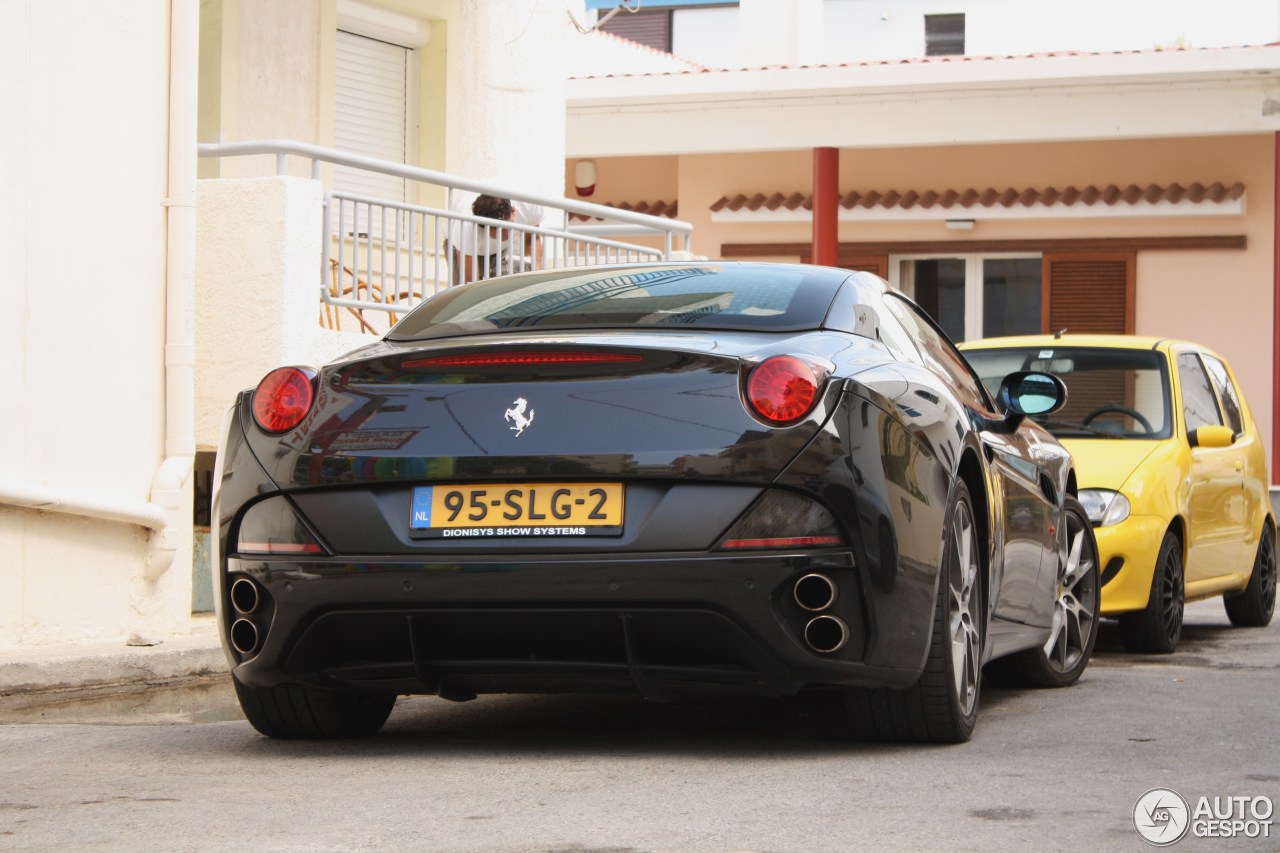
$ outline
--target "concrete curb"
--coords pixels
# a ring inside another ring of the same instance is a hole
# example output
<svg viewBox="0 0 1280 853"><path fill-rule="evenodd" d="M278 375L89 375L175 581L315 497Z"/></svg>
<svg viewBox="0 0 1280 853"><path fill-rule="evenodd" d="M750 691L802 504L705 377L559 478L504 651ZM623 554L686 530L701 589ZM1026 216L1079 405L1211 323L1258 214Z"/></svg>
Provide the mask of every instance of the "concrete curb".
<svg viewBox="0 0 1280 853"><path fill-rule="evenodd" d="M43 647L27 647L0 651L0 697L35 698L35 694L65 695L73 693L138 688L229 673L229 666L215 632L203 630L196 635L169 639L152 646L128 646L122 643Z"/></svg>

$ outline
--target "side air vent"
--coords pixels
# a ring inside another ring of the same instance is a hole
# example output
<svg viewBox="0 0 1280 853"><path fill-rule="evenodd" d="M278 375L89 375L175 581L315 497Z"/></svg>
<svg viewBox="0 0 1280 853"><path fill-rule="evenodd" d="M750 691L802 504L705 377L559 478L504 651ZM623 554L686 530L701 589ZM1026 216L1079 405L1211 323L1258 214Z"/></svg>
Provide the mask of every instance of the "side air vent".
<svg viewBox="0 0 1280 853"><path fill-rule="evenodd" d="M1052 505L1057 505L1057 492L1054 484L1051 479L1047 474L1041 473L1039 477L1039 482L1041 490L1047 501Z"/></svg>

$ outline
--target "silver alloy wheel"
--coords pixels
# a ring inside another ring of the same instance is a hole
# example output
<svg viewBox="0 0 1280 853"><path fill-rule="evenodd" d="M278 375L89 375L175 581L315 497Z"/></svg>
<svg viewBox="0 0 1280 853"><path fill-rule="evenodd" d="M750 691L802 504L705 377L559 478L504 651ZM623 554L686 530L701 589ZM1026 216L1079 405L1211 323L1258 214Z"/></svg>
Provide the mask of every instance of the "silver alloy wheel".
<svg viewBox="0 0 1280 853"><path fill-rule="evenodd" d="M980 670L981 640L980 630L981 604L977 589L979 567L975 529L968 505L962 502L956 505L952 528L952 543L954 558L949 576L948 615L952 672L956 697L963 715L967 716L972 713L976 705Z"/></svg>
<svg viewBox="0 0 1280 853"><path fill-rule="evenodd" d="M1068 671L1077 665L1086 653L1098 614L1091 608L1097 602L1097 591L1094 587L1094 557L1092 551L1084 548L1087 532L1079 519L1069 512L1064 519L1064 536L1060 545L1066 556L1060 562L1058 593L1054 605L1050 635L1042 650L1050 666L1060 672Z"/></svg>

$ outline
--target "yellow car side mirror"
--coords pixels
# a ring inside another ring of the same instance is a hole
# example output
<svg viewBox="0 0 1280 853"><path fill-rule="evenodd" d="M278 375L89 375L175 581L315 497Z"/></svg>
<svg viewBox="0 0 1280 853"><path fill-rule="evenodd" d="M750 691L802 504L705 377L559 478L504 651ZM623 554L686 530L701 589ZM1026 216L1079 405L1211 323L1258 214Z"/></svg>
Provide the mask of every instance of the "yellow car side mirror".
<svg viewBox="0 0 1280 853"><path fill-rule="evenodd" d="M1234 432L1226 426L1202 426L1190 434L1190 442L1193 447L1220 448L1230 446L1234 441Z"/></svg>

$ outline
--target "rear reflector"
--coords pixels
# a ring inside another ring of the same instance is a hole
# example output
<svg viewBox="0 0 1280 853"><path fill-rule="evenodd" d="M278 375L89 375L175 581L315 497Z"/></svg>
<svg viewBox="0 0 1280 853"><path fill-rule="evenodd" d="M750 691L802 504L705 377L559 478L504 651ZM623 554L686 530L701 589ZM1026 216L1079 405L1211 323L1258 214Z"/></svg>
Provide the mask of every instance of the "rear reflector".
<svg viewBox="0 0 1280 853"><path fill-rule="evenodd" d="M253 505L245 513L240 522L235 549L240 554L294 555L324 554L328 553L296 513L291 503L282 496L275 496Z"/></svg>
<svg viewBox="0 0 1280 853"><path fill-rule="evenodd" d="M558 364L594 364L633 363L642 361L642 356L635 354L565 351L525 351L521 352L497 352L453 355L411 359L402 362L401 368L456 367Z"/></svg>
<svg viewBox="0 0 1280 853"><path fill-rule="evenodd" d="M809 497L798 493L774 489L765 492L731 528L718 545L718 549L782 549L839 547L847 544L830 511Z"/></svg>
<svg viewBox="0 0 1280 853"><path fill-rule="evenodd" d="M797 537L762 538L750 539L731 539L724 542L721 547L725 549L755 549L762 548L777 549L834 546L842 545L842 539L838 536L803 536Z"/></svg>
<svg viewBox="0 0 1280 853"><path fill-rule="evenodd" d="M324 550L317 544L313 542L296 544L292 543L268 542L250 542L241 540L238 551L244 553L279 554L324 554Z"/></svg>

